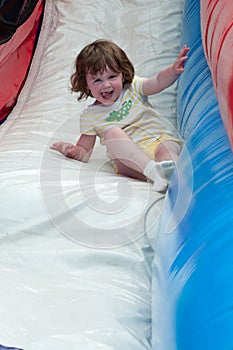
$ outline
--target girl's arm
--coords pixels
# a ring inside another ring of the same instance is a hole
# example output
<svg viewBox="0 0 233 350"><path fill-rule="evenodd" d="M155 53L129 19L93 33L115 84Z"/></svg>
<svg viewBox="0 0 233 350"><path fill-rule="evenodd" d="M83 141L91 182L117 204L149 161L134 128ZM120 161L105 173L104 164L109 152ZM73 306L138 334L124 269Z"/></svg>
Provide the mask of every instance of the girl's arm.
<svg viewBox="0 0 233 350"><path fill-rule="evenodd" d="M155 76L151 78L147 79L146 78L143 82L142 88L144 95L152 95L160 92L174 83L182 72L184 71L184 62L188 59L187 54L190 49L190 48L185 45L180 52L177 59L176 60L173 64L166 68L162 70Z"/></svg>
<svg viewBox="0 0 233 350"><path fill-rule="evenodd" d="M82 162L88 162L89 159L92 153L95 143L96 139L96 135L89 135L81 134L81 135L76 145L73 145L69 143L63 142L57 142L50 146L50 148L57 151L61 153L65 156Z"/></svg>

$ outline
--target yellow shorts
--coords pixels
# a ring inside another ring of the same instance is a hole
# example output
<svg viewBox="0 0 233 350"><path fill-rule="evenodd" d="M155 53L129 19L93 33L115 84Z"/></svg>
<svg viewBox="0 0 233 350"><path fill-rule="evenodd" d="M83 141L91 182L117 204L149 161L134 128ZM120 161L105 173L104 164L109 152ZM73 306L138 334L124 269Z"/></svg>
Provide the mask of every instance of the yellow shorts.
<svg viewBox="0 0 233 350"><path fill-rule="evenodd" d="M154 141L153 141L149 143L144 143L143 140L140 144L139 142L138 145L150 158L154 160L155 158L156 149L157 149L160 144L166 141L172 141L177 143L181 145L182 143L182 141L176 138L174 138L168 135L165 135L163 134Z"/></svg>
<svg viewBox="0 0 233 350"><path fill-rule="evenodd" d="M147 143L142 142L137 144L143 151L145 153L149 156L150 159L154 160L155 158L155 156L156 150L161 143L167 141L172 141L177 143L181 145L182 143L182 141L176 138L174 138L168 135L165 135L163 134L154 141ZM112 165L116 174L119 174L119 171L117 166L113 160L112 161Z"/></svg>

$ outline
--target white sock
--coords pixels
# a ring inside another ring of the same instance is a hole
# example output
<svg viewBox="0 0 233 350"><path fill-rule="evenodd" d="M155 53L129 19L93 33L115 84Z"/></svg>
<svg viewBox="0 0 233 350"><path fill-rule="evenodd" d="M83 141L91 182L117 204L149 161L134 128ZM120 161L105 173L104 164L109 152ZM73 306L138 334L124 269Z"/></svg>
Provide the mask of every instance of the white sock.
<svg viewBox="0 0 233 350"><path fill-rule="evenodd" d="M169 184L171 177L171 176L174 170L175 166L175 162L171 160L167 161L156 162L156 163L158 167L158 170L161 175L165 177Z"/></svg>
<svg viewBox="0 0 233 350"><path fill-rule="evenodd" d="M175 165L176 164L172 161L167 161L157 162L152 160L147 163L147 164L144 170L144 175L148 178L153 181L153 190L158 191L158 192L166 190L167 187L171 177L171 175L174 169Z"/></svg>

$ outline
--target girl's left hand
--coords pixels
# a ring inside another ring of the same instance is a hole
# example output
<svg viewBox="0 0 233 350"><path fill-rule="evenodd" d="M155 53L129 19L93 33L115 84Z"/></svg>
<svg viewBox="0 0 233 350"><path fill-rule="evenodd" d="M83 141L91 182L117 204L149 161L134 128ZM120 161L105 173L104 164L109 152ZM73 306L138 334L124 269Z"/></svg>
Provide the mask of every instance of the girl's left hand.
<svg viewBox="0 0 233 350"><path fill-rule="evenodd" d="M187 54L190 50L190 48L186 45L184 45L180 52L176 61L174 62L173 67L173 68L178 75L184 71L184 64L185 62L188 58Z"/></svg>

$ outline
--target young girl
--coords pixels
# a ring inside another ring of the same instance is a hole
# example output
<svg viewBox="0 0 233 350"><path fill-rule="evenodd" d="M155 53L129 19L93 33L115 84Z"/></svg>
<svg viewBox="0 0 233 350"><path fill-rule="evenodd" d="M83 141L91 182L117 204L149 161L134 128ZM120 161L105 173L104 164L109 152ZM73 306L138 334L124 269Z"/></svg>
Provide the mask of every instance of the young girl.
<svg viewBox="0 0 233 350"><path fill-rule="evenodd" d="M113 42L105 40L97 40L82 49L76 60L76 71L71 77L72 91L79 93L78 100L86 99L90 96L94 98L94 102L84 110L80 117L80 127L81 135L76 145L64 142L56 142L50 147L66 156L86 163L91 156L97 135L100 139L100 143L105 145L116 172L122 175L144 180L148 179L154 182L153 189L157 191L165 191L181 149L181 143L179 139L175 138L171 131L167 130L159 117L152 108L148 101L147 96L158 93L173 84L184 70L184 64L189 50L188 46L183 47L174 63L151 78L141 78L134 76L134 67L124 51Z"/></svg>

